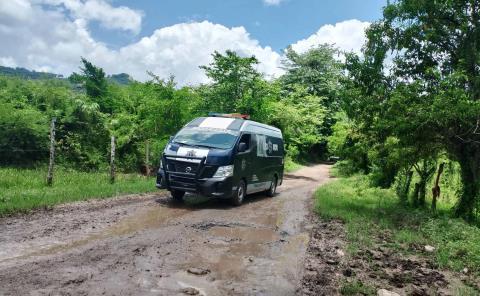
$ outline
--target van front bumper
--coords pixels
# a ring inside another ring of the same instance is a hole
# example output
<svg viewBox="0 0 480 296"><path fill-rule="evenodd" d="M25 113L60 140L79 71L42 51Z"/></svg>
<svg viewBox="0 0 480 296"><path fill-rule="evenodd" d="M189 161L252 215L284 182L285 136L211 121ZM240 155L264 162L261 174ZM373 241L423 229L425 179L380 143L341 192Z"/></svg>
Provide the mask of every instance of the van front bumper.
<svg viewBox="0 0 480 296"><path fill-rule="evenodd" d="M226 199L231 198L235 189L233 182L233 177L217 178L202 178L193 180L172 174L168 174L168 178L166 175L164 170L160 169L157 174L157 182L156 187L162 189L173 190L177 190L194 193L204 196L216 198L222 198Z"/></svg>

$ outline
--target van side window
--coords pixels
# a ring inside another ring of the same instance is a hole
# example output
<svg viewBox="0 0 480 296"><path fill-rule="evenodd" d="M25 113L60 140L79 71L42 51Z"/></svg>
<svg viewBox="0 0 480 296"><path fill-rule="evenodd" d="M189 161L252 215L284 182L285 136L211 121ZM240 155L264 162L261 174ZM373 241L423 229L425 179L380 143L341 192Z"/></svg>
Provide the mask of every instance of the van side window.
<svg viewBox="0 0 480 296"><path fill-rule="evenodd" d="M274 137L268 136L266 138L267 147L268 147L267 151L266 151L268 156L282 156L283 154L283 143L282 139Z"/></svg>
<svg viewBox="0 0 480 296"><path fill-rule="evenodd" d="M242 135L242 136L239 142L240 143L245 143L247 148L246 151L249 151L251 147L251 135L249 134L246 134Z"/></svg>
<svg viewBox="0 0 480 296"><path fill-rule="evenodd" d="M260 157L266 157L267 155L267 151L268 147L266 147L267 143L266 142L266 137L263 135L256 134L257 144L257 156Z"/></svg>

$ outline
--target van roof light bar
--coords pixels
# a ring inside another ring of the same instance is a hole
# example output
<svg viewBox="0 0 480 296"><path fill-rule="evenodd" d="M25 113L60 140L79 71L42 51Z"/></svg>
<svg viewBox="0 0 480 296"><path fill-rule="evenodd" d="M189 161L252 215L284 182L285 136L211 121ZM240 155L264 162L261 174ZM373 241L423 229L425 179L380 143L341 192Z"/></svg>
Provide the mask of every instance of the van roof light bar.
<svg viewBox="0 0 480 296"><path fill-rule="evenodd" d="M231 118L235 118L247 120L250 119L250 115L237 113L229 113L231 114L225 113L210 112L209 111L208 116L213 117L220 117Z"/></svg>

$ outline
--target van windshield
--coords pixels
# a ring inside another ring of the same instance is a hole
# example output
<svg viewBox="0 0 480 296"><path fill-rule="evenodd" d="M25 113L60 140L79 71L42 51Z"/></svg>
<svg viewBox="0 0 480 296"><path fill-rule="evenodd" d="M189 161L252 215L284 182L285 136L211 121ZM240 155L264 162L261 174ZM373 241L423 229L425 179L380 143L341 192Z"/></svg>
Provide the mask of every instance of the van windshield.
<svg viewBox="0 0 480 296"><path fill-rule="evenodd" d="M173 140L173 142L186 145L195 146L199 146L222 149L226 149L230 148L234 145L235 141L239 134L238 132L229 130L218 129L202 128L195 127L193 128L187 128L183 129L177 134Z"/></svg>

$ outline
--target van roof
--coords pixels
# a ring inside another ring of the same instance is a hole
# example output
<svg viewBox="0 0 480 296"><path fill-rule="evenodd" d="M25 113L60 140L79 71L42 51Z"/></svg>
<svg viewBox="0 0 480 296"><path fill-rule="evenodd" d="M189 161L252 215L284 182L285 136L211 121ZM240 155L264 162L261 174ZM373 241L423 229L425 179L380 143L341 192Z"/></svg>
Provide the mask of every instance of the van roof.
<svg viewBox="0 0 480 296"><path fill-rule="evenodd" d="M281 130L275 127L249 120L240 119L236 118L218 117L200 117L193 120L185 126L190 127L200 127L211 128L224 129L238 131L244 131L276 137L282 138L282 134Z"/></svg>

